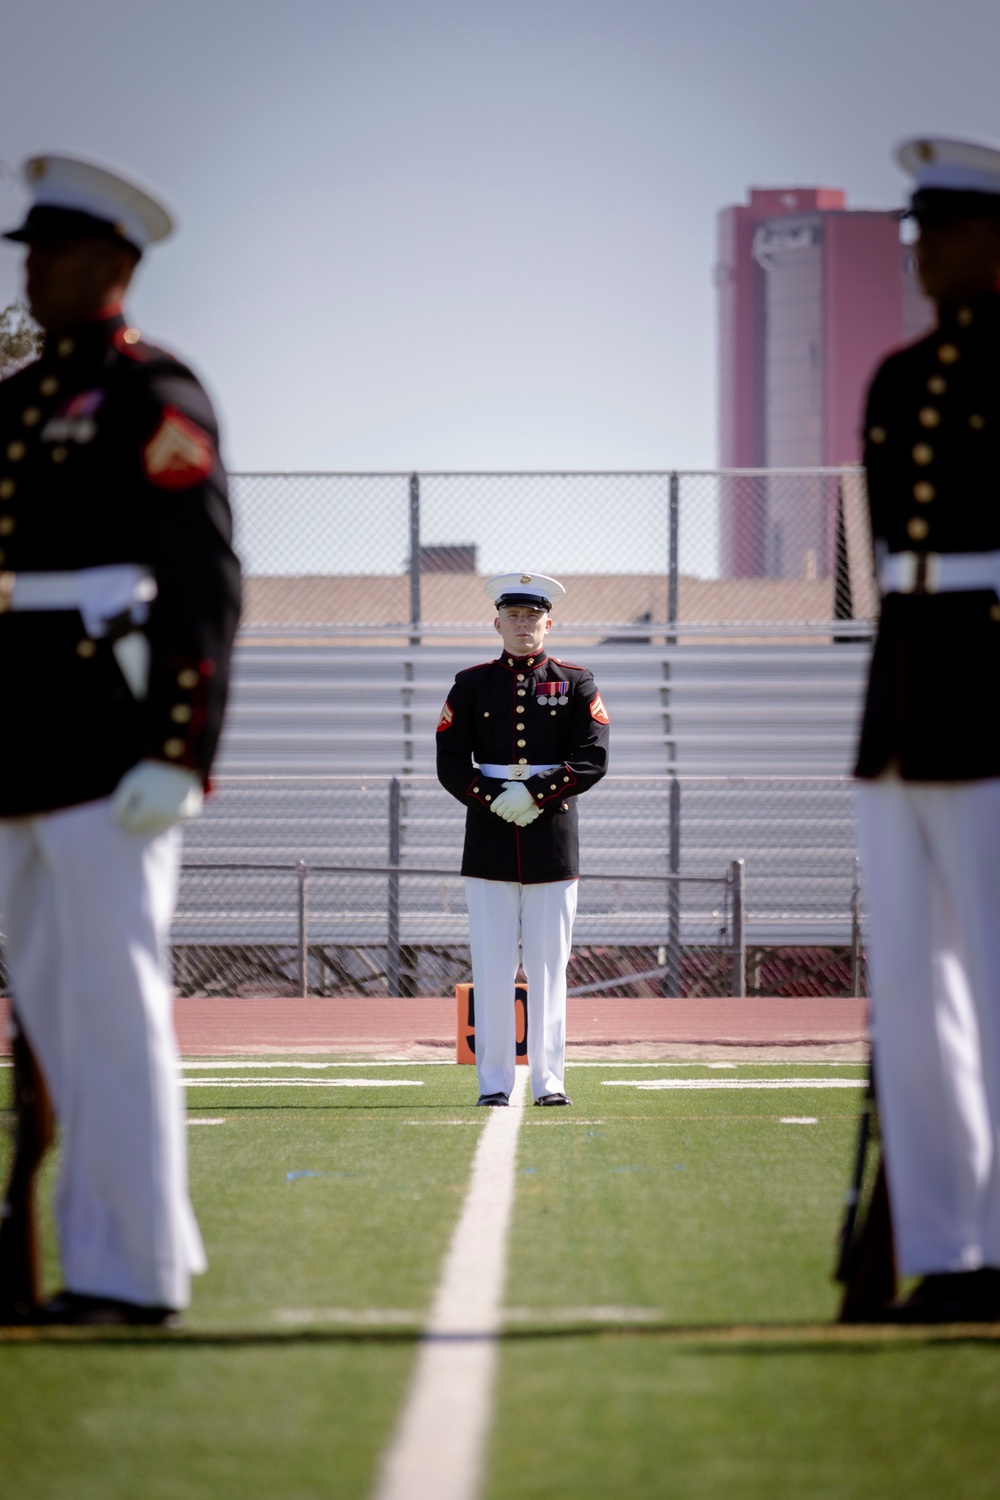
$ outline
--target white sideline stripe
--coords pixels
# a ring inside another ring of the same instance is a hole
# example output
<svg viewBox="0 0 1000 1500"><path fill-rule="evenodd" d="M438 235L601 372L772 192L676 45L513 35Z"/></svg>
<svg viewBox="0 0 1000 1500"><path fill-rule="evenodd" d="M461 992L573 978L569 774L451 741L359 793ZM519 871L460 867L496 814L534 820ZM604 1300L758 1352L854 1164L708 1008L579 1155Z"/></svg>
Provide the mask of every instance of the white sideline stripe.
<svg viewBox="0 0 1000 1500"><path fill-rule="evenodd" d="M608 1323L658 1322L664 1318L663 1308L647 1306L597 1305L574 1307L507 1307L502 1310L503 1323L589 1322ZM274 1321L287 1326L304 1326L320 1324L355 1326L404 1326L419 1323L422 1315L416 1310L372 1307L368 1308L281 1308L274 1311Z"/></svg>
<svg viewBox="0 0 1000 1500"><path fill-rule="evenodd" d="M187 1122L188 1126L217 1126L226 1124L226 1119L219 1117L188 1117Z"/></svg>
<svg viewBox="0 0 1000 1500"><path fill-rule="evenodd" d="M796 1089L862 1089L867 1087L867 1079L817 1078L706 1079L663 1079L643 1081L623 1080L603 1080L603 1086L627 1087L639 1090L689 1089L702 1090L745 1090L762 1089L773 1090Z"/></svg>
<svg viewBox="0 0 1000 1500"><path fill-rule="evenodd" d="M491 1108L475 1154L468 1193L448 1250L416 1364L412 1385L392 1444L386 1454L373 1500L473 1500L479 1491L483 1450L488 1431L505 1279L508 1231L513 1201L518 1130L523 1117L526 1070L518 1069L509 1108Z"/></svg>
<svg viewBox="0 0 1000 1500"><path fill-rule="evenodd" d="M660 1322L664 1316L663 1308L646 1306L597 1305L576 1307L508 1307L504 1313L504 1321L509 1322L584 1322L607 1323Z"/></svg>
<svg viewBox="0 0 1000 1500"><path fill-rule="evenodd" d="M386 1308L370 1308L356 1309L338 1308L298 1309L277 1309L274 1315L276 1321L286 1325L299 1326L313 1324L337 1324L353 1326L414 1325L420 1322L421 1314L415 1310Z"/></svg>
<svg viewBox="0 0 1000 1500"><path fill-rule="evenodd" d="M352 1067L374 1068L378 1067L433 1066L445 1065L438 1062L410 1064L402 1062L391 1062L383 1063L372 1060L352 1063L338 1059L327 1061L299 1060L248 1060L236 1061L216 1059L207 1061L182 1061L181 1066L184 1071L233 1071L293 1068L308 1070L342 1069Z"/></svg>
<svg viewBox="0 0 1000 1500"><path fill-rule="evenodd" d="M188 1090L198 1087L241 1088L283 1087L290 1088L386 1088L423 1086L422 1081L407 1079L403 1080L342 1078L263 1078L239 1079L210 1077L179 1080L182 1087Z"/></svg>
<svg viewBox="0 0 1000 1500"><path fill-rule="evenodd" d="M811 1125L819 1123L818 1117L780 1117L780 1123L794 1125Z"/></svg>

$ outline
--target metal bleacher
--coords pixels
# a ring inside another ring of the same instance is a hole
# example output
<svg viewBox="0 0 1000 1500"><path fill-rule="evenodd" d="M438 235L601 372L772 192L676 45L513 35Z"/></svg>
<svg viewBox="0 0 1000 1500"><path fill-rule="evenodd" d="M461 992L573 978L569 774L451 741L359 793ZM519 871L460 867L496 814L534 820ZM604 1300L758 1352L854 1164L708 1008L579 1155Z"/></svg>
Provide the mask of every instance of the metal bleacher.
<svg viewBox="0 0 1000 1500"><path fill-rule="evenodd" d="M681 782L680 844L682 872L719 876L736 857L746 860L748 942L774 945L848 944L855 864L849 787L847 783L869 648L865 641L836 643L605 644L553 652L592 668L612 720L612 774L581 803L584 870L663 875L669 839L669 777ZM385 865L390 853L388 786L394 777L405 787L399 831L401 864L458 870L463 824L462 809L434 781L434 729L456 669L496 654L488 638L482 648L443 644L412 646L241 643L237 650L230 712L216 771L219 790L187 837L187 862ZM444 943L462 928L461 882L431 882L414 909L425 911L421 931ZM181 942L233 941L230 917L199 906L190 894L182 899L176 938ZM370 886L371 919L358 917L358 934L384 924L385 880L359 876L358 891ZM606 931L610 894L597 882L581 889L580 938L589 930L588 909L601 910ZM293 909L284 899L263 902L282 912L270 926L256 913L253 931L287 941ZM663 892L648 886L649 915L661 921ZM624 911L617 925L624 931L632 917Z"/></svg>
<svg viewBox="0 0 1000 1500"><path fill-rule="evenodd" d="M685 645L592 646L577 653L594 672L613 722L613 772L617 775L699 775L838 776L849 770L868 650L865 642L837 644ZM434 727L456 670L478 659L474 651L440 644L411 647L248 644L237 649L231 708L218 764L218 775L399 775L434 772Z"/></svg>

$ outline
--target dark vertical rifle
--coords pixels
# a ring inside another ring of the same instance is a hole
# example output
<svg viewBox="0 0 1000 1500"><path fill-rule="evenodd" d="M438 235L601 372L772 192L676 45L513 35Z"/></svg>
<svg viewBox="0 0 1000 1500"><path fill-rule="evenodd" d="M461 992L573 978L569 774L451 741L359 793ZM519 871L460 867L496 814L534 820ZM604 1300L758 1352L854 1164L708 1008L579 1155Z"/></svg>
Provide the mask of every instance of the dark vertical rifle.
<svg viewBox="0 0 1000 1500"><path fill-rule="evenodd" d="M35 1199L36 1180L42 1159L54 1136L54 1119L44 1079L23 1030L12 1011L11 1020L14 1096L13 1157L4 1201L0 1210L0 1326L27 1321L41 1300L40 1250Z"/></svg>
<svg viewBox="0 0 1000 1500"><path fill-rule="evenodd" d="M877 1321L879 1314L895 1299L897 1288L894 1241L890 1206L880 1134L873 1061L871 1062L863 1109L859 1122L853 1177L845 1201L835 1278L844 1288L838 1321L844 1323Z"/></svg>

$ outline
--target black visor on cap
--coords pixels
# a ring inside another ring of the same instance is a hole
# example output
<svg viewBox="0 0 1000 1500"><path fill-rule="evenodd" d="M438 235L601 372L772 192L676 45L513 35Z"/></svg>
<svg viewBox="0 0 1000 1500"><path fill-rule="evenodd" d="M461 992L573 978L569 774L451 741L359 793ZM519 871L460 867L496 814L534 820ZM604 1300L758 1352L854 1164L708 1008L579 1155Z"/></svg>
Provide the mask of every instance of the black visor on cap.
<svg viewBox="0 0 1000 1500"><path fill-rule="evenodd" d="M918 189L912 196L910 206L905 216L921 222L936 223L946 223L968 218L1000 218L1000 194L963 190L954 190L939 188Z"/></svg>
<svg viewBox="0 0 1000 1500"><path fill-rule="evenodd" d="M498 597L495 602L497 607L516 605L532 607L540 611L547 611L551 609L552 605L550 600L546 598L541 598L536 594L530 594L507 592Z"/></svg>
<svg viewBox="0 0 1000 1500"><path fill-rule="evenodd" d="M28 244L53 242L70 239L110 239L127 245L139 255L141 249L123 235L117 225L110 221L80 210L36 204L29 211L23 225L2 235L7 240Z"/></svg>

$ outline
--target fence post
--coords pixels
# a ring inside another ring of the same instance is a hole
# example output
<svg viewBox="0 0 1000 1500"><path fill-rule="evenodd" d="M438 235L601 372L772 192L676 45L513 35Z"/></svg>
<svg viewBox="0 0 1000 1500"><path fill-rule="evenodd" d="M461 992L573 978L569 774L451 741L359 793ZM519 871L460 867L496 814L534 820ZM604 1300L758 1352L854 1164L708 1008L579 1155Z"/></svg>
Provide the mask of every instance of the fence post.
<svg viewBox="0 0 1000 1500"><path fill-rule="evenodd" d="M419 646L422 642L417 630L421 622L421 578L420 555L420 481L418 473L411 473L409 481L409 530L410 552L409 564L410 586L410 622L413 632L409 639L410 646Z"/></svg>
<svg viewBox="0 0 1000 1500"><path fill-rule="evenodd" d="M308 994L308 892L307 888L308 866L305 861L299 860L296 867L298 883L298 985L300 997L306 998Z"/></svg>
<svg viewBox="0 0 1000 1500"><path fill-rule="evenodd" d="M675 472L671 472L669 478L668 590L667 605L667 622L672 626L676 625L678 618L679 527L679 475ZM665 642L669 646L676 646L676 635L668 635Z"/></svg>
<svg viewBox="0 0 1000 1500"><path fill-rule="evenodd" d="M668 914L668 938L666 962L665 991L666 996L679 997L681 993L681 978L682 960L680 926L680 885L678 880L671 880L668 884L667 908ZM681 816L681 789L680 782L676 776L670 780L669 807L669 873L674 876L680 874Z"/></svg>
<svg viewBox="0 0 1000 1500"><path fill-rule="evenodd" d="M855 873L851 897L851 920L852 934L851 957L851 996L856 997L864 994L863 953L860 906L861 897L860 880L860 861L855 855L854 864Z"/></svg>
<svg viewBox="0 0 1000 1500"><path fill-rule="evenodd" d="M387 949L386 972L388 995L397 998L401 993L400 917L399 904L399 876L394 869L388 876L387 905ZM394 776L389 783L389 806L388 810L389 826L388 863L395 868L399 866L401 849L400 826L400 781Z"/></svg>
<svg viewBox="0 0 1000 1500"><path fill-rule="evenodd" d="M732 994L736 997L745 998L746 992L745 890L744 883L745 865L742 859L732 861L729 879L732 901Z"/></svg>

